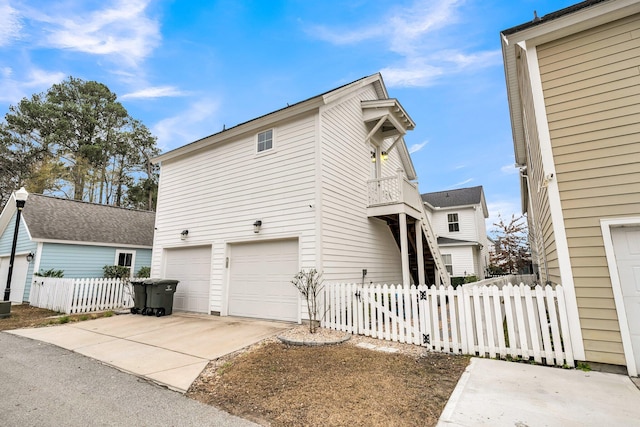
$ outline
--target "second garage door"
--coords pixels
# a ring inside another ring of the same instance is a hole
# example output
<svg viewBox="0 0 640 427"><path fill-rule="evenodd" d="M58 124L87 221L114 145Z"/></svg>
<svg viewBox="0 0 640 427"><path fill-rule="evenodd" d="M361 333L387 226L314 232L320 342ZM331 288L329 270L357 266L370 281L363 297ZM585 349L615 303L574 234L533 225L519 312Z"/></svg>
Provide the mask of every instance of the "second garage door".
<svg viewBox="0 0 640 427"><path fill-rule="evenodd" d="M291 281L298 271L298 239L294 240L280 240L251 243L234 244L230 246L230 275L228 309L230 315L290 321L298 321L299 305L298 290L292 285Z"/></svg>
<svg viewBox="0 0 640 427"><path fill-rule="evenodd" d="M209 313L210 270L211 270L211 246L171 249L166 250L165 278L179 280L174 298L173 310L179 310L204 313Z"/></svg>

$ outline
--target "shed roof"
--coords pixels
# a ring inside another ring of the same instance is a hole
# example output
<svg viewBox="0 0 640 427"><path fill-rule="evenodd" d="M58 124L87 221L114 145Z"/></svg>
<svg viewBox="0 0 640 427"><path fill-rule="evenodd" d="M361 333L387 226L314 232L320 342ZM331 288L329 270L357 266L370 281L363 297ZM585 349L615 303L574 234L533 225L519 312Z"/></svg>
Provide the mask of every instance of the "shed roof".
<svg viewBox="0 0 640 427"><path fill-rule="evenodd" d="M33 240L51 240L98 243L152 247L155 221L155 212L135 210L60 198L38 194L30 194L23 211L23 217Z"/></svg>

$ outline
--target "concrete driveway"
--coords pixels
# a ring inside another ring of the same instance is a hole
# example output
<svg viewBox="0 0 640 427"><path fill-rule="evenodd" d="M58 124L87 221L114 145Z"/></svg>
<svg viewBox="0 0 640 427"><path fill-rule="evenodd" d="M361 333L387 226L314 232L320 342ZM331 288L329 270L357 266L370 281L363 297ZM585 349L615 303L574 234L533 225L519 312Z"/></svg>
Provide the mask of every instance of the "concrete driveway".
<svg viewBox="0 0 640 427"><path fill-rule="evenodd" d="M51 327L6 331L13 334L53 344L100 361L126 372L143 377L170 388L184 393L210 361L243 348L295 326L291 323L180 313L158 318L129 314Z"/></svg>

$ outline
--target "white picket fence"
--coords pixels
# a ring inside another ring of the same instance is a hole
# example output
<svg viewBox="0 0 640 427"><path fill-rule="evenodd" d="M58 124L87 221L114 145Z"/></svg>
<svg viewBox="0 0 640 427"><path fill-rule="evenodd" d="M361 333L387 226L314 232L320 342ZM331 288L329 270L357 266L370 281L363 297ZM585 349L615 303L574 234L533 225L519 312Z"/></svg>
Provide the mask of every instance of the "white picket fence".
<svg viewBox="0 0 640 427"><path fill-rule="evenodd" d="M530 287L523 284L516 286L508 284L500 288L496 286L453 287L385 285L327 284L324 289L325 313L322 322L323 327L382 339L425 346L434 351L473 355L483 357L534 360L538 363L574 366L574 362L563 290L562 286Z"/></svg>
<svg viewBox="0 0 640 427"><path fill-rule="evenodd" d="M78 279L64 278L35 277L32 283L30 295L30 305L68 314L100 311L124 308L129 308L133 306L133 294L127 280L101 278L84 278Z"/></svg>

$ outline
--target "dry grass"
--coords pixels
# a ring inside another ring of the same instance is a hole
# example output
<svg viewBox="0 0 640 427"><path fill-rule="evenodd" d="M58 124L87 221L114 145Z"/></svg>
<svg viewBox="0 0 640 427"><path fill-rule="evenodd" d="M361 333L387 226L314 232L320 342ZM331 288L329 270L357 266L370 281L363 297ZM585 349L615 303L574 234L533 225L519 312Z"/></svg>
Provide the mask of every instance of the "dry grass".
<svg viewBox="0 0 640 427"><path fill-rule="evenodd" d="M392 426L430 426L435 425L460 376L470 361L468 357L431 353L419 358L397 353L392 354L360 348L350 344L315 347L288 346L279 342L267 342L248 351L222 361L212 362L189 390L188 396L205 403L217 406L231 413L266 425L281 426Z"/></svg>
<svg viewBox="0 0 640 427"><path fill-rule="evenodd" d="M0 318L0 331L23 328L40 327L52 325L94 319L109 316L114 312L106 312L85 314L65 315L53 311L35 307L32 307L27 304L12 305L10 317L4 318Z"/></svg>

